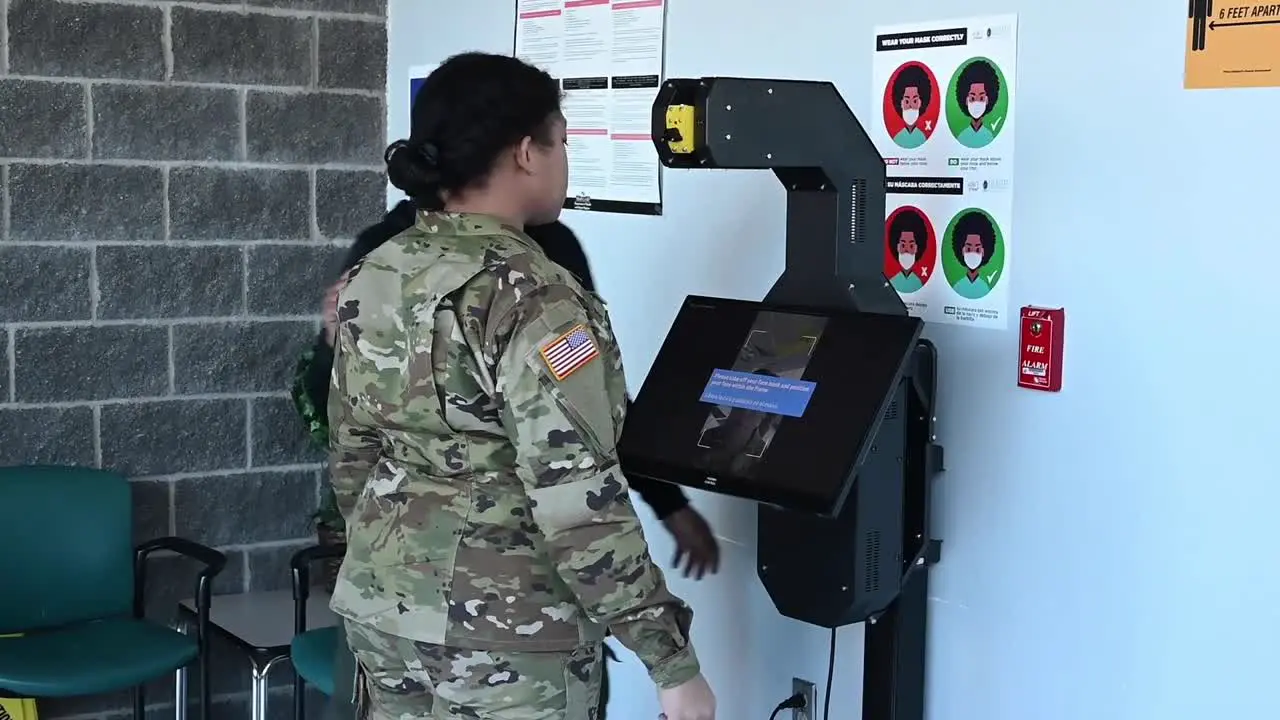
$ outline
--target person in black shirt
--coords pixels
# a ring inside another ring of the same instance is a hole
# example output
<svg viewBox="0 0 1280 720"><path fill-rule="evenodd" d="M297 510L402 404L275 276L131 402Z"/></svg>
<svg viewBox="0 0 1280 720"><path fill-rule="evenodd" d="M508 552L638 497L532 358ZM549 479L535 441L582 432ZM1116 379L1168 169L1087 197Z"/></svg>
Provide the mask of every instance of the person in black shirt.
<svg viewBox="0 0 1280 720"><path fill-rule="evenodd" d="M674 563L686 576L701 579L705 574L718 572L719 556L718 543L707 522L691 505L680 486L639 478L629 478L629 484L651 508L674 538L677 548ZM325 326L313 346L299 362L293 389L294 401L313 438L327 447L327 406L333 362L333 329L335 325L337 291L342 283L341 279L326 292L324 314ZM558 222L526 228L526 232L544 251L550 259L576 276L583 288L590 292L596 291L587 258L576 235L565 224ZM399 202L380 222L359 234L343 261L343 275L361 259L385 242L413 226L418 212L410 200ZM342 640L337 654L336 687L330 717L336 720L348 720L354 716L351 694L354 675L354 659ZM606 667L600 695L599 720L603 720L609 692Z"/></svg>

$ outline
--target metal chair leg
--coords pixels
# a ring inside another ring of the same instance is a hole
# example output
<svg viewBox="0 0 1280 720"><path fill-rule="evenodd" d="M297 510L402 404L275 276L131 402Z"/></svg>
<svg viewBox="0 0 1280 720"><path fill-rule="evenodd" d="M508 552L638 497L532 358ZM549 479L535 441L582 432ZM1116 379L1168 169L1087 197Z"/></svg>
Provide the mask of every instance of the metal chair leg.
<svg viewBox="0 0 1280 720"><path fill-rule="evenodd" d="M251 675L251 720L266 720L267 714L268 676L271 668L271 663L261 667L254 663Z"/></svg>
<svg viewBox="0 0 1280 720"><path fill-rule="evenodd" d="M189 700L188 691L188 680L189 670L188 666L182 666L175 671L174 686L174 720L187 720L187 716ZM189 634L193 633L193 627L184 613L179 612L175 622L175 630L184 634Z"/></svg>
<svg viewBox="0 0 1280 720"><path fill-rule="evenodd" d="M212 720L211 703L211 696L210 665L208 657L208 641L202 644L198 660L200 680L200 694L201 720Z"/></svg>
<svg viewBox="0 0 1280 720"><path fill-rule="evenodd" d="M145 720L146 716L145 703L145 690L144 686L140 685L133 688L132 692L133 700L133 714L134 720Z"/></svg>
<svg viewBox="0 0 1280 720"><path fill-rule="evenodd" d="M295 669L293 694L294 692L294 720L305 720L305 684L301 677L297 674Z"/></svg>
<svg viewBox="0 0 1280 720"><path fill-rule="evenodd" d="M175 674L174 715L174 720L187 720L188 702L189 704L188 691L188 670L185 666L178 669Z"/></svg>

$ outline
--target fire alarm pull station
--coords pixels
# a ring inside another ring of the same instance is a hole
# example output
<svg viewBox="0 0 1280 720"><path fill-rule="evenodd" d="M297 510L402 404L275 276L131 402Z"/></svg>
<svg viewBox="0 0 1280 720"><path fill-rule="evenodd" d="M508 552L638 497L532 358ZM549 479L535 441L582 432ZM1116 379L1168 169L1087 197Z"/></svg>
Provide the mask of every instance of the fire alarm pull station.
<svg viewBox="0 0 1280 720"><path fill-rule="evenodd" d="M1063 308L1050 309L1031 306L1021 308L1018 380L1018 387L1053 392L1060 391L1062 384L1062 371L1065 313Z"/></svg>

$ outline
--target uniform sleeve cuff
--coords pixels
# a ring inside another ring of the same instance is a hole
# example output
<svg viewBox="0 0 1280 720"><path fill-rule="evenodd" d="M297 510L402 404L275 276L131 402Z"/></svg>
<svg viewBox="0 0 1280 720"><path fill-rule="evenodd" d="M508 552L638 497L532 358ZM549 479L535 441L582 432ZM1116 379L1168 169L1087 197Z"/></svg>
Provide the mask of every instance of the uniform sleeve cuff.
<svg viewBox="0 0 1280 720"><path fill-rule="evenodd" d="M651 678L659 689L670 689L680 686L696 677L700 672L700 665L692 645L686 647L652 667L649 672Z"/></svg>
<svg viewBox="0 0 1280 720"><path fill-rule="evenodd" d="M650 505L656 516L659 520L664 520L679 511L689 507L690 501L683 492L675 493L668 499L658 502L648 502L648 498L645 498L643 492L640 497L645 500Z"/></svg>

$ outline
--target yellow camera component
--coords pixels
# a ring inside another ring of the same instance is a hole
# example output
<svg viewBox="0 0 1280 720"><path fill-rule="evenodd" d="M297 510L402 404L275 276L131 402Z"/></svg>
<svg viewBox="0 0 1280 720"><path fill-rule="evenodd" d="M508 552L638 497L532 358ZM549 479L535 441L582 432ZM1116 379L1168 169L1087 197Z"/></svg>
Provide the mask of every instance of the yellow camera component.
<svg viewBox="0 0 1280 720"><path fill-rule="evenodd" d="M37 720L36 702L34 699L0 698L0 720ZM18 637L18 635L0 635L0 638L11 637Z"/></svg>
<svg viewBox="0 0 1280 720"><path fill-rule="evenodd" d="M670 105L666 110L666 130L664 139L674 154L691 154L695 152L694 135L695 111L694 106L688 105Z"/></svg>
<svg viewBox="0 0 1280 720"><path fill-rule="evenodd" d="M0 699L0 720L37 720L36 705L34 700L30 699Z"/></svg>

